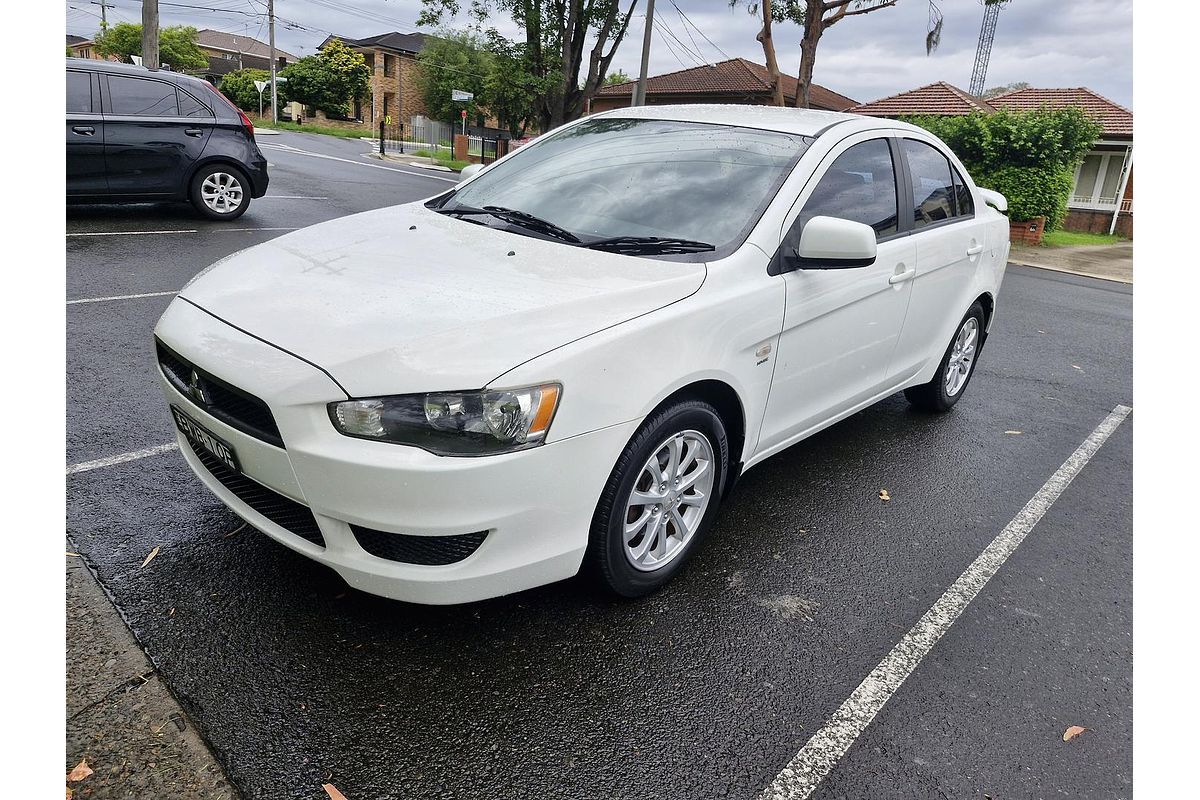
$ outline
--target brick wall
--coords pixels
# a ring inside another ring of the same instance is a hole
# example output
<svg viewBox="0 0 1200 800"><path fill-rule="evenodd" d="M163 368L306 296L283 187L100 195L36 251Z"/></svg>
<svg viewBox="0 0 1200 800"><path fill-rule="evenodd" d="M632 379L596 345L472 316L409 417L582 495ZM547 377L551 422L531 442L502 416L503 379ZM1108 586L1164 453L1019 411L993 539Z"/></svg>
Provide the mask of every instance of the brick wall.
<svg viewBox="0 0 1200 800"><path fill-rule="evenodd" d="M1069 231L1107 234L1112 220L1112 211L1080 210L1069 210L1061 229ZM1133 240L1133 225L1131 212L1120 212L1115 232L1128 239Z"/></svg>

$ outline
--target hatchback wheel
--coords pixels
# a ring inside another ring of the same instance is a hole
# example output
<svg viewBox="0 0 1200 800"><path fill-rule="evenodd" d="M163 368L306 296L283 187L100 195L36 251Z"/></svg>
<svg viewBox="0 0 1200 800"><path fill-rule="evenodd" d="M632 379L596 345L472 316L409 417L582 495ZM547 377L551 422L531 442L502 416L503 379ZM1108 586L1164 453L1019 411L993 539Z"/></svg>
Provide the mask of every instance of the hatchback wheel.
<svg viewBox="0 0 1200 800"><path fill-rule="evenodd" d="M957 330L945 353L935 376L929 383L904 390L906 397L912 405L923 410L941 412L949 410L962 396L974 371L983 338L984 315L982 307L977 301L970 308Z"/></svg>
<svg viewBox="0 0 1200 800"><path fill-rule="evenodd" d="M236 168L222 164L216 164L201 169L193 179L190 194L191 203L202 214L210 219L225 220L235 219L244 213L250 202L250 185L244 174Z"/></svg>
<svg viewBox="0 0 1200 800"><path fill-rule="evenodd" d="M713 521L720 500L728 457L728 443L721 417L710 404L695 400L682 402L657 412L640 427L617 461L593 518L588 556L591 567L610 590L629 598L655 591L677 574Z"/></svg>

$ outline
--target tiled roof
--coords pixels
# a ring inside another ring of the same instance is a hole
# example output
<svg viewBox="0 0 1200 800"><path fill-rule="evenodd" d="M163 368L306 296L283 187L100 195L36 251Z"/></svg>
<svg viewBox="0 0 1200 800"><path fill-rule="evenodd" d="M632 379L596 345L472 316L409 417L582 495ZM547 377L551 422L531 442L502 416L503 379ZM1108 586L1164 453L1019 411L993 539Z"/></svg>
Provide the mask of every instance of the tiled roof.
<svg viewBox="0 0 1200 800"><path fill-rule="evenodd" d="M369 37L358 39L341 36L330 36L320 45L318 49L324 48L331 40L338 39L350 47L373 48L381 48L405 53L418 54L424 47L427 36L421 33L410 33L390 32Z"/></svg>
<svg viewBox="0 0 1200 800"><path fill-rule="evenodd" d="M197 44L202 47L210 47L216 49L253 55L268 59L270 55L270 49L269 44L247 36L231 34L226 32L209 29L198 31L196 38ZM297 57L276 47L276 57L283 57L289 61L296 61Z"/></svg>
<svg viewBox="0 0 1200 800"><path fill-rule="evenodd" d="M735 58L730 60L650 77L647 78L647 95L729 95L731 99L763 95L771 92L767 67L742 58ZM814 83L810 88L810 100L812 107L825 110L844 111L855 104L854 100ZM597 95L603 97L630 97L636 84L636 80L599 88ZM781 77L785 98L789 103L794 101L798 83L795 77L784 74Z"/></svg>
<svg viewBox="0 0 1200 800"><path fill-rule="evenodd" d="M1085 87L1049 89L1031 88L1015 90L989 99L989 103L994 107L1012 110L1031 110L1045 107L1055 109L1071 107L1078 107L1101 120L1103 127L1103 134L1109 136L1133 136L1133 115L1130 110Z"/></svg>
<svg viewBox="0 0 1200 800"><path fill-rule="evenodd" d="M996 110L987 103L946 82L941 81L853 107L850 112L872 116L891 117L926 114L956 116L978 111L987 113Z"/></svg>
<svg viewBox="0 0 1200 800"><path fill-rule="evenodd" d="M77 45L83 43L91 42L92 40L82 36L66 34L66 45Z"/></svg>

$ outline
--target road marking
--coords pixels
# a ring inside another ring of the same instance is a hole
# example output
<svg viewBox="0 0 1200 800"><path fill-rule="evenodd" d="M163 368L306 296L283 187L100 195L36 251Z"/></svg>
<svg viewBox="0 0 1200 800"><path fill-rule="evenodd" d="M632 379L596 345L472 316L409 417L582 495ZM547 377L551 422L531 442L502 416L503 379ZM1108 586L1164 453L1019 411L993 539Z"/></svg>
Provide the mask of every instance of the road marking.
<svg viewBox="0 0 1200 800"><path fill-rule="evenodd" d="M266 195L258 199L260 200L275 199L286 199L309 200L328 200L328 197L320 196L303 196L281 195Z"/></svg>
<svg viewBox="0 0 1200 800"><path fill-rule="evenodd" d="M159 446L71 465L66 468L66 474L69 475L107 467L158 455L178 449L178 443L170 443Z"/></svg>
<svg viewBox="0 0 1200 800"><path fill-rule="evenodd" d="M135 299L173 295L177 294L177 291L164 291L162 292L157 292L125 295L67 300L65 304L82 304L121 300Z"/></svg>
<svg viewBox="0 0 1200 800"><path fill-rule="evenodd" d="M427 171L417 171L401 169L377 164L373 164L355 160L307 151L289 146L271 144L273 145L258 145L262 148L266 147L303 155L348 163L370 168L381 169L419 177L453 183L459 183L458 178L447 178L429 174Z"/></svg>
<svg viewBox="0 0 1200 800"><path fill-rule="evenodd" d="M85 232L67 233L66 237L114 236L129 235L148 235L171 234L190 234L199 232L195 229L171 229L169 230L130 231L94 232Z"/></svg>
<svg viewBox="0 0 1200 800"><path fill-rule="evenodd" d="M86 232L67 233L66 237L85 237L108 236L142 235L179 234L192 234L201 233L200 229L172 229L168 230L130 231ZM226 232L291 231L298 230L298 227L255 227L231 228L220 226L214 226L203 230L204 233Z"/></svg>
<svg viewBox="0 0 1200 800"><path fill-rule="evenodd" d="M835 766L905 680L995 574L1108 438L1132 411L1130 407L1118 405L1092 432L1002 531L909 631L759 796L764 800L802 800L810 795Z"/></svg>

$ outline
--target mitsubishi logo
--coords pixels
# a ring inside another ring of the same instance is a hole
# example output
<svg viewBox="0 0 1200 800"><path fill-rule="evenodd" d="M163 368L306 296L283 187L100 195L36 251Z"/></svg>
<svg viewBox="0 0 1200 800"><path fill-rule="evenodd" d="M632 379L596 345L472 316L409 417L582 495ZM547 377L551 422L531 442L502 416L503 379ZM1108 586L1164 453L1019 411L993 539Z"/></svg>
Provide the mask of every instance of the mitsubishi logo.
<svg viewBox="0 0 1200 800"><path fill-rule="evenodd" d="M193 369L191 372L188 388L189 395L198 403L204 405L208 405L210 401L206 391L201 383L201 380L197 372Z"/></svg>

